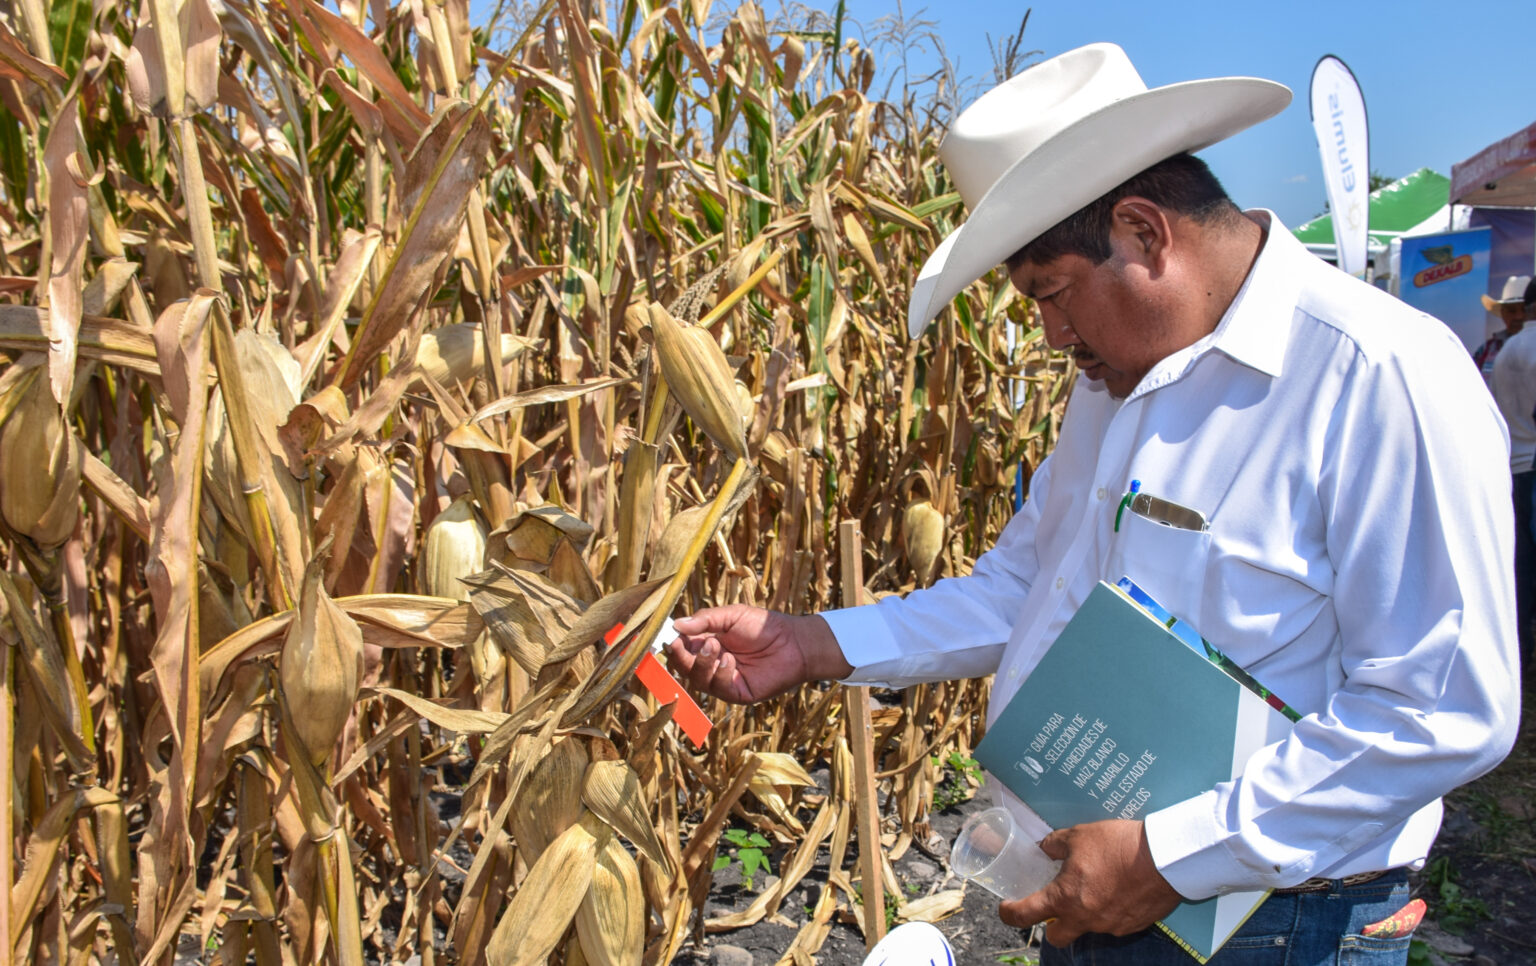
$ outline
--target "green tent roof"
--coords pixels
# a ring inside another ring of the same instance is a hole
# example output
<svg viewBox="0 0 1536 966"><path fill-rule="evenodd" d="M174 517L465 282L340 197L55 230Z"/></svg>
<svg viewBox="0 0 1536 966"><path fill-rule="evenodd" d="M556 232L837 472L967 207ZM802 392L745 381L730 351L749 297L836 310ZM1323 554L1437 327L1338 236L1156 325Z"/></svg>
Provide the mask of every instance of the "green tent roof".
<svg viewBox="0 0 1536 966"><path fill-rule="evenodd" d="M1386 245L1391 238L1423 222L1448 203L1450 180L1426 167L1372 192L1369 199L1369 233L1376 245ZM1324 214L1294 229L1294 235L1305 244L1326 245L1335 243L1332 215Z"/></svg>

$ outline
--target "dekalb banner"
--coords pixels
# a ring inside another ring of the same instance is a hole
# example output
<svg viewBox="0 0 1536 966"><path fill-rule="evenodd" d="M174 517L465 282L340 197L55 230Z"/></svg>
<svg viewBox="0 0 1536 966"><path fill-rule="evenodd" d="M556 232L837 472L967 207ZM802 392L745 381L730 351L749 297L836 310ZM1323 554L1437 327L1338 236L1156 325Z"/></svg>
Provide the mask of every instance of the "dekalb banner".
<svg viewBox="0 0 1536 966"><path fill-rule="evenodd" d="M1489 278L1490 228L1482 227L1470 230L1430 235L1404 237L1401 241L1400 276L1397 293L1403 301L1445 322L1471 352L1486 339L1488 314L1481 305L1480 296L1486 292Z"/></svg>
<svg viewBox="0 0 1536 966"><path fill-rule="evenodd" d="M1319 60L1312 75L1310 93L1311 116L1321 155L1328 201L1332 215L1339 268L1353 275L1362 277L1367 267L1367 241L1369 194L1368 123L1363 96L1354 75L1340 59L1327 54Z"/></svg>

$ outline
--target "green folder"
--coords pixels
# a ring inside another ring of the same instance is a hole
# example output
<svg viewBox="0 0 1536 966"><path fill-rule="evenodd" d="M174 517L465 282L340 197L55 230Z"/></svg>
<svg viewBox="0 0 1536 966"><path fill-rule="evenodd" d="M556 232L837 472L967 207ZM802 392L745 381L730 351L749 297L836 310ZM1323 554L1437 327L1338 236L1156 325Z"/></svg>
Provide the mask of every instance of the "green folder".
<svg viewBox="0 0 1536 966"><path fill-rule="evenodd" d="M1137 818L1192 797L1236 776L1253 752L1288 735L1292 721L1257 691L1239 681L1117 588L1100 581L990 728L976 750L976 759L1054 829L1110 818ZM1226 895L1182 904L1158 924L1202 964L1234 933L1269 893L1262 891Z"/></svg>

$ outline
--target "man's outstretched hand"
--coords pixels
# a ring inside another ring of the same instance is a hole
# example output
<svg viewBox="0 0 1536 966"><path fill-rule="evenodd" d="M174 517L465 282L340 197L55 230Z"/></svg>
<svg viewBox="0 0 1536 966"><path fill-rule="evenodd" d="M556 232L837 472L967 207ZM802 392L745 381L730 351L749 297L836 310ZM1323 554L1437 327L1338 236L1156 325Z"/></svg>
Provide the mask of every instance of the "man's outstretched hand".
<svg viewBox="0 0 1536 966"><path fill-rule="evenodd" d="M1086 932L1126 935L1144 929L1171 912L1182 899L1156 869L1141 822L1117 819L1094 822L1053 831L1039 845L1050 858L1064 860L1060 872L1052 882L1029 896L1000 904L999 916L1005 922L1021 929L1050 919L1045 938L1054 946L1064 947Z"/></svg>
<svg viewBox="0 0 1536 966"><path fill-rule="evenodd" d="M841 679L852 672L826 622L818 616L796 617L739 604L703 610L673 623L680 636L669 647L670 664L695 688L725 700L743 704L765 700L808 681Z"/></svg>

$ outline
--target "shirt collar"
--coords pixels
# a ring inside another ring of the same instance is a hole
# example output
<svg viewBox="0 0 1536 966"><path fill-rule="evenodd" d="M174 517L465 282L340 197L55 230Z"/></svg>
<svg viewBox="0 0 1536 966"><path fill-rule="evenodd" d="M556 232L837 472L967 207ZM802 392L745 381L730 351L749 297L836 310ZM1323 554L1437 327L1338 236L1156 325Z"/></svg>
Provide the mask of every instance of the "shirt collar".
<svg viewBox="0 0 1536 966"><path fill-rule="evenodd" d="M1294 317L1295 303L1300 277L1307 268L1299 259L1317 260L1291 234L1272 211L1256 209L1245 213L1268 225L1266 238L1253 267L1218 325L1205 342L1209 348L1218 349L1234 360L1273 377L1281 374Z"/></svg>

